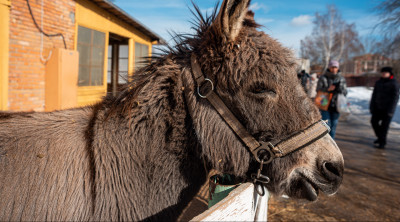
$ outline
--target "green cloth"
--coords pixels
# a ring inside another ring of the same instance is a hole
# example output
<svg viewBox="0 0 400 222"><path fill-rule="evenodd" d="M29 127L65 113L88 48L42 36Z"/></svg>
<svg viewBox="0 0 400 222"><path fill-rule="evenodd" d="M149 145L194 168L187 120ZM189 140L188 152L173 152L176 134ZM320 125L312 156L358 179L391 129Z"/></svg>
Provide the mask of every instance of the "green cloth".
<svg viewBox="0 0 400 222"><path fill-rule="evenodd" d="M222 175L215 175L211 177L210 178L210 182L209 189L210 193L208 205L208 208L210 208L226 197L227 197L230 192L240 185L241 184L235 184L235 180L234 180L233 176L232 176L228 174L224 174Z"/></svg>

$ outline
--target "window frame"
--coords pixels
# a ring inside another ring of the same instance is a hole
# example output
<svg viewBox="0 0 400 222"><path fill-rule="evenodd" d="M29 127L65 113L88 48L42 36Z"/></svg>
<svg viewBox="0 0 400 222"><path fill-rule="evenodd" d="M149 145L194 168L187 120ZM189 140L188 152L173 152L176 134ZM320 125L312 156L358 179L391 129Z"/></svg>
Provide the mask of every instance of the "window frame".
<svg viewBox="0 0 400 222"><path fill-rule="evenodd" d="M147 44L146 44L139 42L135 42L134 45L135 48L134 53L135 62L134 63L134 70L136 71L141 68L147 65L143 63L141 63L147 59L143 59L144 56L149 57L150 55L150 46ZM138 49L138 44L140 47L140 53L143 54L143 51L142 51L144 47L142 46L146 46L147 47L147 51L146 55L139 55L141 56L136 55L136 53ZM148 59L147 63L150 64L150 60Z"/></svg>
<svg viewBox="0 0 400 222"><path fill-rule="evenodd" d="M78 75L78 84L77 82L78 87L103 87L105 83L104 76L105 65L106 60L105 59L107 51L105 44L106 44L107 40L107 32L98 30L97 29L78 24L77 27L77 31L76 44L77 50L79 53L79 48L80 46L89 47L89 60L88 64L82 64L80 58L79 65L79 70L82 67L86 67L89 71L89 76L87 82L89 84L81 85L79 83L81 75L81 72L79 71ZM90 32L90 42L88 43L79 41L80 28L88 29ZM93 62L92 57L94 52L94 48L102 50L103 54L103 56L101 56L101 61L99 65L93 65ZM99 77L100 84L92 84L92 78L94 75L92 74L93 70L94 69L100 69L101 71ZM95 32L103 34L103 44L94 44L94 35Z"/></svg>

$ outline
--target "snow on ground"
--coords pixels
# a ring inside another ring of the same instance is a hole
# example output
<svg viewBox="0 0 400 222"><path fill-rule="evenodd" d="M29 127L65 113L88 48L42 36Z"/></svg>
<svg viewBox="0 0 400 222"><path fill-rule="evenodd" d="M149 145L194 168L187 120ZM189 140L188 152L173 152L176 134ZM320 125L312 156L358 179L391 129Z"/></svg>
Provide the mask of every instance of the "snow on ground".
<svg viewBox="0 0 400 222"><path fill-rule="evenodd" d="M372 94L373 88L369 87L348 87L348 91L347 98L350 108L351 114L346 118L356 120L362 122L366 124L370 124L371 115L369 111L369 107L370 101ZM400 129L400 99L397 106L397 107L390 126L392 128Z"/></svg>

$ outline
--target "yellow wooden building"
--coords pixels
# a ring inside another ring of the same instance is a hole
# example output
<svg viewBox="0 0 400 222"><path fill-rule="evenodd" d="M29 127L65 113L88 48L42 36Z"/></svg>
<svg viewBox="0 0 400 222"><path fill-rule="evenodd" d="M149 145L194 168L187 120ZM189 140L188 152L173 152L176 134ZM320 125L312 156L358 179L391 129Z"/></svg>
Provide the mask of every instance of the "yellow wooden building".
<svg viewBox="0 0 400 222"><path fill-rule="evenodd" d="M8 84L8 58L9 58L8 54L9 40L8 41L9 33L9 13L11 2L10 0L0 0L0 19L0 34L0 110L7 110Z"/></svg>
<svg viewBox="0 0 400 222"><path fill-rule="evenodd" d="M0 0L0 63L0 110L41 111L49 111L93 104L99 101L108 93L115 94L119 88L135 70L143 64L143 57L151 56L153 44L162 44L164 40L114 4L106 0L45 0L41 1L13 0ZM51 37L44 36L50 33L59 33L61 36ZM36 19L37 27L34 22Z"/></svg>

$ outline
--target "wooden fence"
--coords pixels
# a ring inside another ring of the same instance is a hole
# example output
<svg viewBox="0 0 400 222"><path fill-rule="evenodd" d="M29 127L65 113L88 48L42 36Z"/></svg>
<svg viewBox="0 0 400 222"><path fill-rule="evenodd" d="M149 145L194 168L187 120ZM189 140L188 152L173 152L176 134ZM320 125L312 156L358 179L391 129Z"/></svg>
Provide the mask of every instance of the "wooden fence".
<svg viewBox="0 0 400 222"><path fill-rule="evenodd" d="M251 183L246 183L241 185L237 188L230 192L228 196L203 213L193 218L192 221L267 221L267 214L269 194L268 192L263 196L258 195L253 184Z"/></svg>

